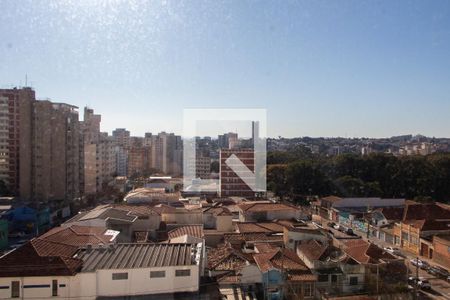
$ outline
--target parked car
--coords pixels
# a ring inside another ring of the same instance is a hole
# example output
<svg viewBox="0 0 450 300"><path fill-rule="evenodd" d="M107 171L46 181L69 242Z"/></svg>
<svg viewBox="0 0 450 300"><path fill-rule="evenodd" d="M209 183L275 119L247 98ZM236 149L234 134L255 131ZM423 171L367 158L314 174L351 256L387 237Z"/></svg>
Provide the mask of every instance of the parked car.
<svg viewBox="0 0 450 300"><path fill-rule="evenodd" d="M333 222L329 222L328 224L327 222L327 226L333 228L335 228L333 227L337 224Z"/></svg>
<svg viewBox="0 0 450 300"><path fill-rule="evenodd" d="M389 252L391 254L396 255L400 255L400 253L401 253L399 249L394 247L389 246L387 247L382 248L387 252Z"/></svg>
<svg viewBox="0 0 450 300"><path fill-rule="evenodd" d="M417 266L422 269L426 269L425 270L429 268L430 266L426 261L422 261L422 260L415 258L417 259L411 259L410 261L413 266Z"/></svg>
<svg viewBox="0 0 450 300"><path fill-rule="evenodd" d="M340 227L342 227L338 224L335 224L333 227L334 229L339 230Z"/></svg>
<svg viewBox="0 0 450 300"><path fill-rule="evenodd" d="M418 285L419 288L425 290L431 290L431 285L429 281L427 279L423 278L419 278Z"/></svg>
<svg viewBox="0 0 450 300"><path fill-rule="evenodd" d="M431 285L427 278L421 277L418 278L414 277L409 277L408 280L408 284L413 287L417 284L417 286L421 289L425 290L429 290L431 289Z"/></svg>
<svg viewBox="0 0 450 300"><path fill-rule="evenodd" d="M430 274L437 277L445 279L449 277L450 277L450 273L445 269L438 266L430 266L427 271Z"/></svg>
<svg viewBox="0 0 450 300"><path fill-rule="evenodd" d="M347 228L345 231L345 232L347 235L351 235L351 236L355 235L352 229L351 228Z"/></svg>

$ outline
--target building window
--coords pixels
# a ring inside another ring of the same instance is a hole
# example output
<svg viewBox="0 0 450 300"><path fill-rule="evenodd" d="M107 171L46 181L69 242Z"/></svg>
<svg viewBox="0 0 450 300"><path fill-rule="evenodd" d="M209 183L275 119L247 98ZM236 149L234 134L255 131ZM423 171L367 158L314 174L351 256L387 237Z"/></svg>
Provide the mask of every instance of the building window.
<svg viewBox="0 0 450 300"><path fill-rule="evenodd" d="M409 237L407 232L402 231L401 236L402 234L402 240L404 241L408 241Z"/></svg>
<svg viewBox="0 0 450 300"><path fill-rule="evenodd" d="M350 277L349 280L349 284L352 285L358 285L358 277Z"/></svg>
<svg viewBox="0 0 450 300"><path fill-rule="evenodd" d="M411 243L414 245L418 245L418 239L416 237L410 236Z"/></svg>
<svg viewBox="0 0 450 300"><path fill-rule="evenodd" d="M304 286L304 296L309 297L313 296L313 292L312 283L305 283Z"/></svg>
<svg viewBox="0 0 450 300"><path fill-rule="evenodd" d="M150 274L150 278L164 278L165 276L165 271L151 271Z"/></svg>
<svg viewBox="0 0 450 300"><path fill-rule="evenodd" d="M11 297L14 298L19 298L20 296L20 281L12 281L11 284Z"/></svg>
<svg viewBox="0 0 450 300"><path fill-rule="evenodd" d="M128 273L113 273L112 276L112 280L127 280L128 278Z"/></svg>
<svg viewBox="0 0 450 300"><path fill-rule="evenodd" d="M332 283L336 283L337 281L337 275L332 275L331 277L331 281Z"/></svg>
<svg viewBox="0 0 450 300"><path fill-rule="evenodd" d="M318 281L321 282L328 282L329 278L328 274L321 274L323 275L318 275Z"/></svg>
<svg viewBox="0 0 450 300"><path fill-rule="evenodd" d="M58 296L58 281L56 280L52 280L52 296Z"/></svg>
<svg viewBox="0 0 450 300"><path fill-rule="evenodd" d="M175 272L175 276L178 277L183 277L190 276L190 271L189 269L187 270L176 270Z"/></svg>

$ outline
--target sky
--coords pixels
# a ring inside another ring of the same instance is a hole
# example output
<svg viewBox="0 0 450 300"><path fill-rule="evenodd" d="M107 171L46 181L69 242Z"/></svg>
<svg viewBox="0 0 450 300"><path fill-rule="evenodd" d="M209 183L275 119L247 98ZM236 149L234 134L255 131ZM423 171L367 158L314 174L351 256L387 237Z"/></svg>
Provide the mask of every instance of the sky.
<svg viewBox="0 0 450 300"><path fill-rule="evenodd" d="M25 81L35 89L38 98L73 104L79 107L81 120L83 107L87 105L102 115L102 131L110 131L118 127L126 127L134 135L163 131L182 133L183 108L262 108L267 110L267 133L273 137L320 136L383 137L409 133L450 138L450 1L421 1L287 1L134 1L62 0L58 1L0 0L0 88L25 85Z"/></svg>

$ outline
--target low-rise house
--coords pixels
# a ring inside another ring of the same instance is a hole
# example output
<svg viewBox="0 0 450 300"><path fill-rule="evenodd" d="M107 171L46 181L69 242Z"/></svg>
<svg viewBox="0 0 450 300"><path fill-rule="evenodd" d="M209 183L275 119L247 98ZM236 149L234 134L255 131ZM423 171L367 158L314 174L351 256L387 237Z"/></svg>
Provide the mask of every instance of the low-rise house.
<svg viewBox="0 0 450 300"><path fill-rule="evenodd" d="M168 232L168 238L170 243L197 243L204 242L204 233L202 224L198 224L196 225L186 225L178 227L169 231Z"/></svg>
<svg viewBox="0 0 450 300"><path fill-rule="evenodd" d="M227 233L223 235L224 243L229 243L233 245L238 246L250 253L254 251L254 248L257 243L268 243L275 244L281 246L283 245L283 233Z"/></svg>
<svg viewBox="0 0 450 300"><path fill-rule="evenodd" d="M303 242L297 246L297 254L302 260L318 277L316 287L319 294L338 295L347 295L360 292L364 289L365 279L365 266L360 264L346 254L340 249L326 242L315 240L309 240Z"/></svg>
<svg viewBox="0 0 450 300"><path fill-rule="evenodd" d="M236 223L236 231L240 233L283 233L284 228L292 226L294 222L287 220L275 220L277 221L265 222L240 222Z"/></svg>
<svg viewBox="0 0 450 300"><path fill-rule="evenodd" d="M298 245L305 241L311 240L315 240L323 242L323 243L327 243L330 238L326 232L322 229L320 229L310 224L305 224L301 226L292 226L284 227L283 232L283 237L285 246L290 249L295 251Z"/></svg>
<svg viewBox="0 0 450 300"><path fill-rule="evenodd" d="M404 199L388 199L375 197L365 198L342 198L334 196L328 196L320 199L320 206L316 208L318 212L323 218L337 222L345 222L345 220L341 220L340 212L345 212L349 213L358 212L366 212L370 209L374 210L373 209L385 207L404 207L406 200Z"/></svg>
<svg viewBox="0 0 450 300"><path fill-rule="evenodd" d="M159 295L179 293L192 293L196 295L199 289L199 282L202 271L202 244L119 244L106 247L88 247L81 249L77 247L36 239L0 258L0 298L45 299L49 298L56 299L96 299L100 297L133 297L149 295Z"/></svg>
<svg viewBox="0 0 450 300"><path fill-rule="evenodd" d="M17 249L0 258L0 299L18 298L25 299L38 298L42 299L49 298L64 299L71 295L81 295L68 283L73 280L77 273L81 270L82 264L82 260L73 257L78 250L78 247L38 239L34 239ZM90 285L87 281L84 286L88 287Z"/></svg>
<svg viewBox="0 0 450 300"><path fill-rule="evenodd" d="M214 229L221 232L229 232L233 231L233 225L232 221L233 217L229 209L223 206L212 206L203 209L203 223L205 229Z"/></svg>
<svg viewBox="0 0 450 300"><path fill-rule="evenodd" d="M41 235L38 239L47 241L52 242L75 246L83 246L92 245L90 246L103 245L114 244L118 235L119 235L119 231L103 228L105 227L92 227L73 225L66 227L56 227Z"/></svg>
<svg viewBox="0 0 450 300"><path fill-rule="evenodd" d="M434 251L432 255L433 261L442 265L450 269L450 234L446 234L442 235L435 235L433 238L433 247Z"/></svg>
<svg viewBox="0 0 450 300"><path fill-rule="evenodd" d="M284 248L279 249L270 249L266 252L253 254L254 259L261 273L264 292L264 297L271 299L311 299L314 297L315 285L317 278L301 260L294 251Z"/></svg>
<svg viewBox="0 0 450 300"><path fill-rule="evenodd" d="M203 224L203 214L201 209L187 209L183 206L184 207L174 207L166 205L155 205L152 209L158 212L161 216L161 221L167 224Z"/></svg>
<svg viewBox="0 0 450 300"><path fill-rule="evenodd" d="M262 202L253 202L243 203L238 205L239 211L239 222L261 222L285 219L289 220L294 219L298 220L307 217L300 208L290 205L279 203L268 203L266 201Z"/></svg>
<svg viewBox="0 0 450 300"><path fill-rule="evenodd" d="M450 233L450 206L439 203L419 203L408 201L404 211L403 217L401 221L395 223L393 229L395 245L415 254L425 256L429 258L433 257L433 249L432 236L442 234Z"/></svg>
<svg viewBox="0 0 450 300"><path fill-rule="evenodd" d="M210 277L216 277L220 288L230 288L231 285L240 285L245 290L256 290L256 284L261 283L261 274L253 259L252 255L244 253L238 248L234 247L229 243L225 243L216 248L211 248L208 252L208 272Z"/></svg>
<svg viewBox="0 0 450 300"><path fill-rule="evenodd" d="M366 289L374 291L383 291L385 292L396 286L405 282L407 278L407 268L403 259L400 259L378 247L374 244L363 240L347 240L341 244L341 248L347 255L365 268L366 280ZM377 286L374 286L375 282L379 282Z"/></svg>
<svg viewBox="0 0 450 300"><path fill-rule="evenodd" d="M61 226L66 227L73 225L96 227L105 227L109 229L115 230L120 232L118 239L119 242L131 242L134 238L134 232L149 232L154 235L159 228L161 221L161 216L157 211L149 206L141 205L103 205L97 207L92 210L78 214L61 225Z"/></svg>

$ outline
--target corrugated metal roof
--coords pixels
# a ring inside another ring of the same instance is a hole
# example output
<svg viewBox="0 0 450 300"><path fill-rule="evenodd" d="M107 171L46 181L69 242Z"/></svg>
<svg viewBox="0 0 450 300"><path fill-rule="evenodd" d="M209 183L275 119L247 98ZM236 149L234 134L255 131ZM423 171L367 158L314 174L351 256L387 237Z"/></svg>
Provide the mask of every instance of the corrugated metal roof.
<svg viewBox="0 0 450 300"><path fill-rule="evenodd" d="M144 243L142 244L120 244L105 248L83 249L79 251L75 257L83 260L83 265L82 272L91 272L100 269L121 269L134 268L157 267L173 266L192 265L196 264L195 259L197 248L197 244L152 244Z"/></svg>

